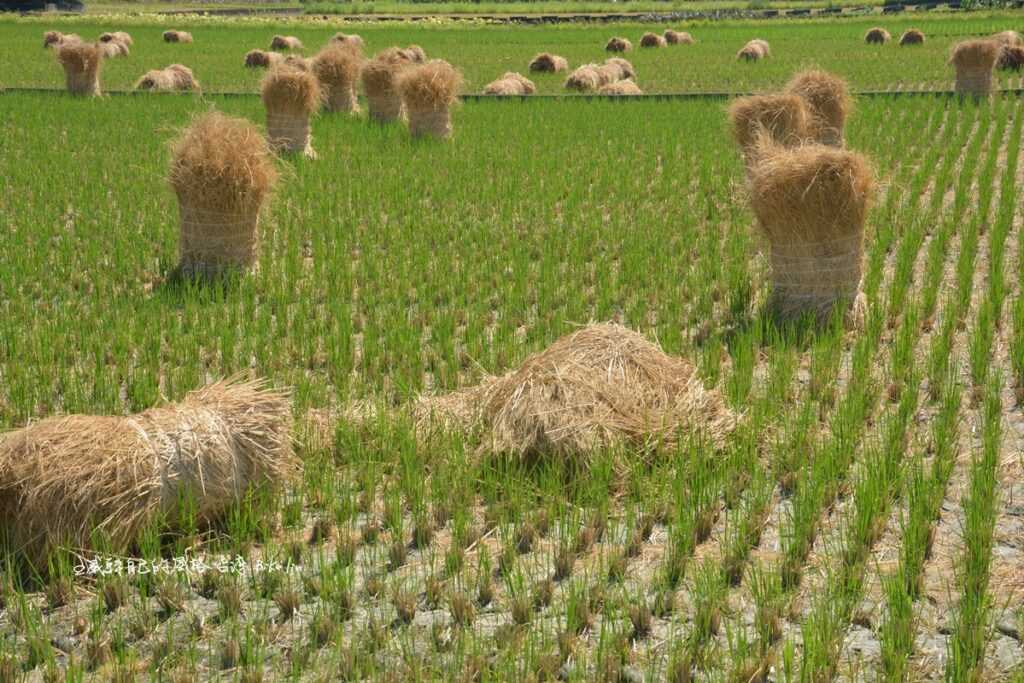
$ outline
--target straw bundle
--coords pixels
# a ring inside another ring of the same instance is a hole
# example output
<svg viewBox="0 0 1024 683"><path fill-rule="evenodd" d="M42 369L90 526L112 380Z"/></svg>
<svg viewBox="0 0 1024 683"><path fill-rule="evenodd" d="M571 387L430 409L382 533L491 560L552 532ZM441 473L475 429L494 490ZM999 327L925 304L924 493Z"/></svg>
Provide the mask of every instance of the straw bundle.
<svg viewBox="0 0 1024 683"><path fill-rule="evenodd" d="M246 53L244 61L245 66L251 68L267 68L282 62L283 56L275 52L268 52L258 49L254 49Z"/></svg>
<svg viewBox="0 0 1024 683"><path fill-rule="evenodd" d="M998 69L1020 71L1024 64L1024 47L1018 46L1003 46L1000 52L999 58L996 65Z"/></svg>
<svg viewBox="0 0 1024 683"><path fill-rule="evenodd" d="M133 38L126 32L119 31L115 32L106 32L100 35L99 40L101 42L118 42L129 46L133 45Z"/></svg>
<svg viewBox="0 0 1024 683"><path fill-rule="evenodd" d="M99 44L65 41L58 45L56 56L65 73L67 90L71 95L86 96L97 96L101 95L99 79L104 54Z"/></svg>
<svg viewBox="0 0 1024 683"><path fill-rule="evenodd" d="M958 43L953 47L950 60L956 71L955 91L960 94L981 97L990 95L992 91L992 77L994 68L1003 48L998 42L991 40L973 40Z"/></svg>
<svg viewBox="0 0 1024 683"><path fill-rule="evenodd" d="M232 268L253 269L257 264L260 214L277 179L268 143L249 121L213 112L196 119L173 145L169 180L178 200L181 220L180 251L180 270L183 275L214 276Z"/></svg>
<svg viewBox="0 0 1024 683"><path fill-rule="evenodd" d="M891 36L889 32L883 28L877 27L873 27L866 32L865 37L865 42L868 44L885 44L891 40Z"/></svg>
<svg viewBox="0 0 1024 683"><path fill-rule="evenodd" d="M135 90L168 91L196 91L200 89L191 69L181 64L173 64L161 70L151 70L136 82Z"/></svg>
<svg viewBox="0 0 1024 683"><path fill-rule="evenodd" d="M315 158L310 139L310 118L321 105L321 90L316 77L309 71L285 64L272 68L261 81L261 97L266 110L268 139L272 148L279 152L290 153L300 153L310 158Z"/></svg>
<svg viewBox="0 0 1024 683"><path fill-rule="evenodd" d="M607 42L605 50L611 52L624 52L632 50L632 43L627 39L619 37L613 37Z"/></svg>
<svg viewBox="0 0 1024 683"><path fill-rule="evenodd" d="M665 38L655 33L647 32L642 35L640 42L640 48L656 48L665 47L667 43Z"/></svg>
<svg viewBox="0 0 1024 683"><path fill-rule="evenodd" d="M80 415L48 418L0 437L0 507L5 512L2 522L12 549L23 554L36 568L45 568L46 557L63 543L74 549L90 549L96 531L111 545L105 551L122 552L130 548L145 527L158 522L176 528L186 521L182 514L187 500L197 523L206 524L222 516L233 502L240 500L250 488L263 484L277 486L295 475L298 465L290 444L291 412L289 392L271 389L265 382L230 379L190 392L181 403L165 405L129 417Z"/></svg>
<svg viewBox="0 0 1024 683"><path fill-rule="evenodd" d="M426 62L427 56L423 48L418 45L413 44L400 51L405 58L412 63L421 64Z"/></svg>
<svg viewBox="0 0 1024 683"><path fill-rule="evenodd" d="M1021 34L1012 30L1007 30L993 35L991 39L1003 46L1019 46L1024 45L1024 38L1022 38Z"/></svg>
<svg viewBox="0 0 1024 683"><path fill-rule="evenodd" d="M695 41L689 32L678 32L668 28L663 35L666 43L670 45L685 45L694 44Z"/></svg>
<svg viewBox="0 0 1024 683"><path fill-rule="evenodd" d="M899 46L912 45L919 45L925 43L925 36L919 29L909 29L902 34L899 41Z"/></svg>
<svg viewBox="0 0 1024 683"><path fill-rule="evenodd" d="M501 95L530 95L536 93L536 88L534 83L520 74L515 72L506 72L502 77L488 84L484 90L484 94Z"/></svg>
<svg viewBox="0 0 1024 683"><path fill-rule="evenodd" d="M614 83L607 84L599 88L598 94L602 95L617 96L631 96L642 95L643 91L631 80L621 80Z"/></svg>
<svg viewBox="0 0 1024 683"><path fill-rule="evenodd" d="M732 124L734 136L744 156L748 169L757 158L759 134L764 131L774 143L788 147L799 145L807 139L810 123L806 105L802 97L792 94L742 97L737 99L730 105L729 116Z"/></svg>
<svg viewBox="0 0 1024 683"><path fill-rule="evenodd" d="M700 435L718 447L737 421L715 390L705 390L692 363L669 355L637 333L615 324L594 324L562 337L544 350L529 357L519 368L500 377L487 377L480 385L440 397L420 399L415 411L420 426L427 429L439 424L464 429L482 428L490 439L483 448L523 456L549 455L577 459L583 464L597 451L621 446L648 449L673 446L686 437Z"/></svg>
<svg viewBox="0 0 1024 683"><path fill-rule="evenodd" d="M163 32L163 40L168 43L193 43L193 38L191 33L185 31L171 30Z"/></svg>
<svg viewBox="0 0 1024 683"><path fill-rule="evenodd" d="M379 53L363 67L361 78L366 96L371 120L382 123L398 120L402 115L402 103L395 86L398 74L412 64L403 51L397 48L390 48Z"/></svg>
<svg viewBox="0 0 1024 683"><path fill-rule="evenodd" d="M560 56L545 52L537 55L529 62L529 70L533 72L557 73L568 69L568 63L566 59Z"/></svg>
<svg viewBox="0 0 1024 683"><path fill-rule="evenodd" d="M737 59L747 61L758 61L768 56L768 53L764 46L758 41L750 41L743 46L737 54Z"/></svg>
<svg viewBox="0 0 1024 683"><path fill-rule="evenodd" d="M599 66L595 64L585 64L578 67L570 74L565 82L564 87L568 90L575 90L579 92L591 92L612 81L606 80L606 75L601 71Z"/></svg>
<svg viewBox="0 0 1024 683"><path fill-rule="evenodd" d="M845 122L852 107L852 101L846 81L827 72L816 70L810 70L796 74L786 86L785 92L801 97L806 104L809 115L808 124L808 133L811 138L820 143L839 147L843 146Z"/></svg>
<svg viewBox="0 0 1024 683"><path fill-rule="evenodd" d="M822 319L828 318L837 303L854 304L862 275L863 231L867 209L874 190L873 174L866 159L859 154L811 143L790 150L773 144L763 133L757 142L762 148L750 174L751 204L758 221L758 228L769 244L773 286L772 307L778 316L784 319L811 313Z"/></svg>
<svg viewBox="0 0 1024 683"><path fill-rule="evenodd" d="M355 48L360 51L364 48L364 40L358 34L346 34L339 32L330 38L329 43L342 45Z"/></svg>
<svg viewBox="0 0 1024 683"><path fill-rule="evenodd" d="M75 40L80 40L79 36L72 34L64 34L58 31L46 31L44 33L43 48L49 48L58 45L67 39L73 36Z"/></svg>
<svg viewBox="0 0 1024 683"><path fill-rule="evenodd" d="M325 109L330 112L359 113L359 108L356 96L356 86L362 66L362 59L359 52L340 44L334 44L321 51L312 61L312 70L320 84Z"/></svg>
<svg viewBox="0 0 1024 683"><path fill-rule="evenodd" d="M285 36L275 35L272 39L270 46L270 50L302 50L304 46L302 42L297 37L291 36Z"/></svg>
<svg viewBox="0 0 1024 683"><path fill-rule="evenodd" d="M605 62L605 66L613 67L616 75L615 80L632 79L636 79L636 71L632 64L626 59L619 57L608 58Z"/></svg>
<svg viewBox="0 0 1024 683"><path fill-rule="evenodd" d="M414 137L429 135L440 138L449 138L452 131L450 115L450 108L454 104L463 81L461 73L445 61L436 59L421 65L410 68L399 73L396 85L404 108L408 115L410 131Z"/></svg>
<svg viewBox="0 0 1024 683"><path fill-rule="evenodd" d="M101 42L96 44L105 58L114 58L129 55L129 48L127 44L115 41L111 41L109 42Z"/></svg>

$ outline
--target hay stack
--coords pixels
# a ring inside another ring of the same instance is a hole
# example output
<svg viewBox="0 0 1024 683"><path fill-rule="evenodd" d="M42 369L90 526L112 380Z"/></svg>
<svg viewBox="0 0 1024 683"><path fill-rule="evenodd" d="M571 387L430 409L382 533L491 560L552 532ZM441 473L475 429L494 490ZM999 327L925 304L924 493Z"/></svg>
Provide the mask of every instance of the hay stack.
<svg viewBox="0 0 1024 683"><path fill-rule="evenodd" d="M111 41L109 42L101 42L97 43L97 46L103 54L105 58L114 58L129 55L129 48L127 44L115 41Z"/></svg>
<svg viewBox="0 0 1024 683"><path fill-rule="evenodd" d="M636 79L636 71L632 64L626 59L619 57L613 57L606 60L604 65L614 69L615 80L632 79Z"/></svg>
<svg viewBox="0 0 1024 683"><path fill-rule="evenodd" d="M811 138L822 144L843 147L845 122L852 107L852 101L847 83L842 79L832 74L818 70L809 70L796 74L785 87L785 93L799 96L805 101L809 115L808 124L808 133Z"/></svg>
<svg viewBox="0 0 1024 683"><path fill-rule="evenodd" d="M304 47L302 42L297 37L291 36L285 36L275 35L272 39L270 46L270 50L302 50Z"/></svg>
<svg viewBox="0 0 1024 683"><path fill-rule="evenodd" d="M101 95L99 76L102 65L104 54L99 44L67 41L59 43L56 54L56 58L63 68L65 73L67 90L70 94L78 96L97 96Z"/></svg>
<svg viewBox="0 0 1024 683"><path fill-rule="evenodd" d="M598 94L612 96L633 96L642 95L643 91L631 80L621 80L614 83L604 85L598 89Z"/></svg>
<svg viewBox="0 0 1024 683"><path fill-rule="evenodd" d="M269 52L257 49L253 49L246 53L244 61L245 66L251 68L268 68L282 62L283 56L275 52Z"/></svg>
<svg viewBox="0 0 1024 683"><path fill-rule="evenodd" d="M427 56L423 48L418 45L413 44L400 51L408 61L417 64L424 64L427 60Z"/></svg>
<svg viewBox="0 0 1024 683"><path fill-rule="evenodd" d="M607 42L605 50L611 52L624 52L632 50L632 44L628 39L619 37L613 37Z"/></svg>
<svg viewBox="0 0 1024 683"><path fill-rule="evenodd" d="M461 73L444 60L435 59L423 64L406 69L399 74L396 84L404 108L408 115L410 131L414 137L429 135L444 139L450 137L452 130L450 115L450 110L455 101L463 81Z"/></svg>
<svg viewBox="0 0 1024 683"><path fill-rule="evenodd" d="M1022 38L1021 34L1012 30L1007 30L993 35L991 39L995 41L1002 46L1019 46L1024 45L1024 38Z"/></svg>
<svg viewBox="0 0 1024 683"><path fill-rule="evenodd" d="M323 50L312 60L312 70L320 84L325 109L330 112L342 112L354 114L360 112L356 96L356 86L362 66L362 59L359 52L337 42Z"/></svg>
<svg viewBox="0 0 1024 683"><path fill-rule="evenodd" d="M408 58L404 51L397 48L389 48L379 53L363 67L361 78L366 96L371 120L381 123L386 123L398 120L402 115L402 101L396 89L396 79L401 71L411 66L412 62Z"/></svg>
<svg viewBox="0 0 1024 683"><path fill-rule="evenodd" d="M193 38L191 33L185 31L171 30L163 32L163 40L168 43L193 43Z"/></svg>
<svg viewBox="0 0 1024 683"><path fill-rule="evenodd" d="M696 43L694 39L688 32L678 32L668 28L663 34L665 41L668 45L688 45Z"/></svg>
<svg viewBox="0 0 1024 683"><path fill-rule="evenodd" d="M135 83L135 90L142 90L170 92L177 91L185 92L190 91L197 91L201 88L195 79L191 69L181 64L173 64L161 70L152 70L148 72Z"/></svg>
<svg viewBox="0 0 1024 683"><path fill-rule="evenodd" d="M517 72L506 72L502 77L488 84L484 90L484 94L513 96L518 95L522 96L531 95L537 91L534 83Z"/></svg>
<svg viewBox="0 0 1024 683"><path fill-rule="evenodd" d="M360 51L364 48L364 42L360 35L354 34L346 34L339 32L330 38L329 43L332 44L338 44L354 48Z"/></svg>
<svg viewBox="0 0 1024 683"><path fill-rule="evenodd" d="M1003 48L998 42L991 40L974 40L957 43L953 48L949 62L955 67L956 72L955 91L962 95L969 95L975 97L986 97L992 93L992 77L994 68Z"/></svg>
<svg viewBox="0 0 1024 683"><path fill-rule="evenodd" d="M219 518L252 487L263 484L278 486L295 475L298 465L290 444L291 404L288 392L272 389L263 381L241 381L231 378L189 393L181 403L165 405L129 417L80 415L48 418L0 437L0 507L5 512L2 523L13 550L21 553L38 569L45 569L47 556L63 543L76 550L90 548L96 531L111 545L103 550L118 553L128 550L146 526L160 522L173 528L182 525L183 502L189 500L195 521L203 525Z"/></svg>
<svg viewBox="0 0 1024 683"><path fill-rule="evenodd" d="M899 46L914 45L922 45L925 41L925 35L919 29L909 29L902 34L899 41Z"/></svg>
<svg viewBox="0 0 1024 683"><path fill-rule="evenodd" d="M568 63L566 59L560 56L545 52L537 55L529 62L529 70L532 72L555 73L568 70Z"/></svg>
<svg viewBox="0 0 1024 683"><path fill-rule="evenodd" d="M129 46L133 46L133 38L126 32L118 31L116 32L106 32L100 35L99 41L104 43L109 42L119 42Z"/></svg>
<svg viewBox="0 0 1024 683"><path fill-rule="evenodd" d="M772 307L779 318L787 319L813 313L820 320L826 319L838 303L854 304L862 275L863 233L866 212L874 191L873 175L867 160L859 154L812 143L788 150L775 144L763 133L757 144L762 147L750 174L751 203L758 222L758 228L769 244L772 273Z"/></svg>
<svg viewBox="0 0 1024 683"><path fill-rule="evenodd" d="M889 32L883 28L877 27L873 27L866 32L865 37L865 42L868 44L885 44L891 40L891 36Z"/></svg>
<svg viewBox="0 0 1024 683"><path fill-rule="evenodd" d="M1020 71L1024 64L1024 47L1018 46L1002 46L999 57L996 65L998 69L1007 70Z"/></svg>
<svg viewBox="0 0 1024 683"><path fill-rule="evenodd" d="M266 109L268 138L271 148L280 153L299 153L311 158L316 158L310 139L310 119L320 106L322 99L321 90L317 79L311 71L286 64L272 68L261 81L261 98Z"/></svg>
<svg viewBox="0 0 1024 683"><path fill-rule="evenodd" d="M654 33L648 32L642 35L640 42L640 48L658 48L665 47L667 43L665 38Z"/></svg>
<svg viewBox="0 0 1024 683"><path fill-rule="evenodd" d="M520 368L500 377L487 377L480 385L445 396L421 399L414 410L421 427L429 429L439 423L462 429L483 428L489 438L484 449L524 456L548 455L575 459L584 464L596 451L623 446L646 449L671 446L698 433L718 447L735 425L736 417L727 409L718 393L704 388L692 363L669 355L637 333L615 324L594 324L560 338L548 348L527 358Z"/></svg>
<svg viewBox="0 0 1024 683"><path fill-rule="evenodd" d="M737 59L750 62L754 61L758 61L768 56L768 52L761 43L762 41L750 41L743 46L737 54Z"/></svg>
<svg viewBox="0 0 1024 683"><path fill-rule="evenodd" d="M793 147L801 144L808 138L810 123L806 104L802 97L792 94L781 94L744 97L736 99L730 106L729 113L735 139L740 147L748 168L756 161L759 149L758 143L761 132L765 132L774 143L786 147Z"/></svg>

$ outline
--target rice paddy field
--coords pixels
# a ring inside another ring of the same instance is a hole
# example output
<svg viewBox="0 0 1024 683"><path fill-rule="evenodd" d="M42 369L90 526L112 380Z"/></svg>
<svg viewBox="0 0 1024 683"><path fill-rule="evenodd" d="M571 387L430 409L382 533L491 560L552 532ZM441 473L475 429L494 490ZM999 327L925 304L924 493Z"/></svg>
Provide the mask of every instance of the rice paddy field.
<svg viewBox="0 0 1024 683"><path fill-rule="evenodd" d="M859 96L846 128L846 145L870 158L880 187L866 222L862 323L780 324L767 312L768 265L749 204L743 162L731 138L724 97L631 100L559 98L469 100L455 109L452 141L413 140L403 126L370 126L364 116L319 115L311 127L318 158L277 160L281 178L263 222L258 272L212 283L177 280L178 204L166 181L171 140L199 114L215 110L263 124L264 110L241 55L279 33L297 34L312 50L339 29L364 35L368 51L412 42L464 69L470 92L546 48L578 61L603 59L608 36L638 37L649 26L504 27L183 21L195 44L165 45L152 18L0 22L0 287L0 427L12 430L53 414L133 414L223 377L249 372L291 389L301 475L276 490L257 488L214 525L147 528L128 554L61 551L41 571L6 551L0 575L0 681L340 681L1024 681L1024 316L1022 108L1016 91L978 101L934 93ZM694 438L671 448L597 448L583 465L557 458L526 459L490 452L485 434L440 430L424 439L408 411L418 396L443 394L513 368L560 337L591 321L621 322L689 361L741 419L720 449ZM1019 26L1021 14L997 13L782 23L711 23L687 26L698 44L628 53L647 92L738 92L779 87L798 69L817 64L847 78L853 91L948 90L953 76L945 58L953 41ZM136 39L131 55L105 66L104 87L125 90L143 71L177 61L193 67L206 95L73 98L58 91L63 77L40 35L50 28L92 35L123 27ZM913 23L929 36L923 48L863 45L864 30L878 23L896 35ZM763 64L737 64L734 51L755 35L770 41L774 56ZM537 78L543 93L562 92L560 75ZM1000 76L1000 86L1016 89L1018 76ZM141 560L163 570L128 571Z"/></svg>

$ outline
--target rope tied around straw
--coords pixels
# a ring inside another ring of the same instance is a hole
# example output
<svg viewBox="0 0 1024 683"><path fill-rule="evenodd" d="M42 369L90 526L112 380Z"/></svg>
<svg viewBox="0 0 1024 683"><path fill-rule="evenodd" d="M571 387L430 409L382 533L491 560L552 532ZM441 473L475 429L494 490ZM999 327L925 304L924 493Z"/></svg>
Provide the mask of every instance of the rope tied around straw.
<svg viewBox="0 0 1024 683"><path fill-rule="evenodd" d="M411 134L415 137L430 135L440 138L450 137L452 130L450 111L446 109L409 109L409 127Z"/></svg>
<svg viewBox="0 0 1024 683"><path fill-rule="evenodd" d="M967 95L977 97L986 97L992 93L992 71L957 71L955 86L955 91L962 95Z"/></svg>
<svg viewBox="0 0 1024 683"><path fill-rule="evenodd" d="M355 91L353 87L343 89L335 88L330 90L325 101L326 110L333 112L345 112L357 114L360 110Z"/></svg>
<svg viewBox="0 0 1024 683"><path fill-rule="evenodd" d="M259 209L241 214L199 209L179 201L181 219L180 242L180 267L184 273L198 275L215 275L229 268L240 268L254 271L258 265L259 228Z"/></svg>
<svg viewBox="0 0 1024 683"><path fill-rule="evenodd" d="M268 139L270 146L280 152L291 153L300 153L312 158L316 156L311 145L311 129L309 115L302 113L288 113L272 114L268 112L266 118L267 124Z"/></svg>

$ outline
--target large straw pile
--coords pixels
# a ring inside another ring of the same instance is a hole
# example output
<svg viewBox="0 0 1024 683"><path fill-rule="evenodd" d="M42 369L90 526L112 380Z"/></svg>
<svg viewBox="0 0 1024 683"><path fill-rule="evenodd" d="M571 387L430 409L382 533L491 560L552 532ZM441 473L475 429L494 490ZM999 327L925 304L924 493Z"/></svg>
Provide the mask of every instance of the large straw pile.
<svg viewBox="0 0 1024 683"><path fill-rule="evenodd" d="M914 45L922 45L925 41L925 35L919 29L909 29L901 35L899 42L899 46Z"/></svg>
<svg viewBox="0 0 1024 683"><path fill-rule="evenodd" d="M532 72L554 73L564 71L568 69L568 61L563 57L545 52L537 55L529 62L529 70Z"/></svg>
<svg viewBox="0 0 1024 683"><path fill-rule="evenodd" d="M859 154L822 145L808 144L789 149L773 144L767 134L762 134L757 143L762 148L757 155L757 162L750 170L750 196L759 229L769 244L773 288L771 305L777 315L784 319L810 314L825 320L838 303L854 304L862 274L863 232L867 209L874 190L873 174L866 159Z"/></svg>
<svg viewBox="0 0 1024 683"><path fill-rule="evenodd" d="M302 42L297 37L291 36L286 36L274 35L270 45L270 50L302 50L304 46Z"/></svg>
<svg viewBox="0 0 1024 683"><path fill-rule="evenodd" d="M598 89L598 94L612 96L633 96L642 95L643 91L631 80L621 80L616 82L604 85Z"/></svg>
<svg viewBox="0 0 1024 683"><path fill-rule="evenodd" d="M1003 48L999 43L993 40L972 40L958 43L952 49L950 60L956 71L955 91L960 94L976 97L984 97L991 94L993 70Z"/></svg>
<svg viewBox="0 0 1024 683"><path fill-rule="evenodd" d="M261 81L261 98L266 110L268 139L272 148L281 153L299 153L315 159L310 137L310 118L321 105L321 90L316 77L310 71L285 64L272 68Z"/></svg>
<svg viewBox="0 0 1024 683"><path fill-rule="evenodd" d="M657 48L664 47L668 44L665 38L655 33L647 32L642 35L640 42L640 48Z"/></svg>
<svg viewBox="0 0 1024 683"><path fill-rule="evenodd" d="M245 66L251 68L267 68L283 62L283 56L275 52L269 52L257 49L253 49L246 53L244 60Z"/></svg>
<svg viewBox="0 0 1024 683"><path fill-rule="evenodd" d="M151 70L138 80L135 85L135 90L143 90L169 92L174 91L199 91L199 84L195 79L191 69L181 64L173 64L161 70Z"/></svg>
<svg viewBox="0 0 1024 683"><path fill-rule="evenodd" d="M519 368L500 377L487 377L480 385L445 396L421 399L415 409L418 422L424 430L439 424L457 429L482 429L485 435L484 449L524 456L549 455L572 458L584 463L598 450L623 446L638 448L670 447L689 437L701 437L718 446L735 426L735 418L715 390L705 390L693 365L682 358L672 357L637 333L615 324L595 324L563 337L543 351L529 357Z"/></svg>
<svg viewBox="0 0 1024 683"><path fill-rule="evenodd" d="M289 393L272 389L265 382L226 380L189 393L182 402L159 407L129 417L78 415L48 418L0 437L0 507L8 543L38 568L45 569L46 556L62 544L76 550L91 548L97 532L105 540L105 552L125 552L148 525L159 524L180 528L187 515L200 525L216 520L251 488L263 484L278 486L295 475L298 465L290 444L291 412Z"/></svg>
<svg viewBox="0 0 1024 683"><path fill-rule="evenodd" d="M663 35L667 44L672 45L685 45L694 44L695 41L689 32L678 32L672 29L667 29Z"/></svg>
<svg viewBox="0 0 1024 683"><path fill-rule="evenodd" d="M133 45L133 38L126 32L118 31L116 32L106 32L100 35L99 41L104 43L109 42L119 42L129 46Z"/></svg>
<svg viewBox="0 0 1024 683"><path fill-rule="evenodd" d="M534 94L536 90L535 84L530 80L516 72L506 72L502 77L488 84L484 90L484 94L499 95L507 95L511 96L518 95L522 96Z"/></svg>
<svg viewBox="0 0 1024 683"><path fill-rule="evenodd" d="M230 269L254 269L257 264L260 214L277 179L268 144L256 128L248 121L213 112L196 119L173 145L169 180L178 200L181 220L180 271L185 276L213 276Z"/></svg>
<svg viewBox="0 0 1024 683"><path fill-rule="evenodd" d="M865 37L865 42L868 44L885 44L891 40L891 36L889 32L883 28L877 27L873 27L866 32Z"/></svg>
<svg viewBox="0 0 1024 683"><path fill-rule="evenodd" d="M463 82L461 73L444 60L435 59L421 65L414 66L402 71L398 76L396 86L401 98L402 104L408 116L410 131L415 138L427 135L439 138L449 138L452 132L450 110L456 99Z"/></svg>
<svg viewBox="0 0 1024 683"><path fill-rule="evenodd" d="M333 43L319 53L312 61L312 70L320 84L325 109L330 112L359 113L359 108L356 96L356 87L363 61L358 49L342 43Z"/></svg>
<svg viewBox="0 0 1024 683"><path fill-rule="evenodd" d="M396 87L396 79L401 71L410 67L412 63L404 51L398 48L389 48L379 53L362 68L361 78L366 96L371 120L383 123L395 121L402 117L402 103Z"/></svg>
<svg viewBox="0 0 1024 683"><path fill-rule="evenodd" d="M611 52L624 52L632 50L632 43L628 39L619 37L613 37L607 42L605 50Z"/></svg>
<svg viewBox="0 0 1024 683"><path fill-rule="evenodd" d="M63 68L65 73L67 90L70 94L78 96L97 96L101 95L99 76L103 60L103 51L98 44L68 41L57 44L56 58Z"/></svg>
<svg viewBox="0 0 1024 683"><path fill-rule="evenodd" d="M839 147L843 146L845 122L852 107L852 101L846 81L832 74L817 70L809 70L796 74L785 87L785 93L799 96L805 101L809 115L808 122L808 133L811 138L820 143Z"/></svg>
<svg viewBox="0 0 1024 683"><path fill-rule="evenodd" d="M734 136L743 153L748 169L756 161L761 147L757 144L762 133L766 133L774 143L791 148L802 143L809 137L809 116L804 99L794 94L781 94L744 97L736 99L730 106L729 113Z"/></svg>
<svg viewBox="0 0 1024 683"><path fill-rule="evenodd" d="M171 30L163 32L163 41L170 43L193 43L193 38L191 33L185 31Z"/></svg>

